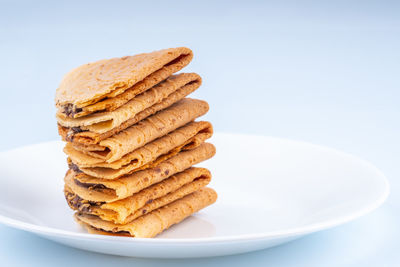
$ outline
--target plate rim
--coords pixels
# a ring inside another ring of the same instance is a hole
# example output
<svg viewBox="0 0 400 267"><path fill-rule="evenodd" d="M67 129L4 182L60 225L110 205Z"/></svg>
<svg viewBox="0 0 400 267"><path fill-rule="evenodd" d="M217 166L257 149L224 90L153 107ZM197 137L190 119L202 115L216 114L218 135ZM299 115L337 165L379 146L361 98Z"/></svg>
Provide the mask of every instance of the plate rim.
<svg viewBox="0 0 400 267"><path fill-rule="evenodd" d="M303 226L254 234L245 234L216 237L187 238L168 238L164 239L154 238L137 238L101 235L99 234L79 233L20 221L0 214L0 223L10 227L45 236L51 236L60 237L66 239L79 239L103 241L138 243L152 244L155 243L159 244L172 243L176 245L193 243L200 244L252 241L261 241L265 239L281 238L304 235L308 233L316 232L334 227L352 221L369 213L381 206L386 200L390 193L390 185L384 173L371 163L357 156L326 146L303 141L286 138L262 135L248 134L241 134L222 132L218 132L214 135L226 135L240 137L249 137L262 138L284 142L290 142L309 146L340 155L362 163L375 172L380 181L383 183L384 189L382 194L371 204L349 215L339 217L335 219L324 221ZM33 146L46 145L52 143L60 143L60 140L53 140L36 143L1 151L0 154L3 154Z"/></svg>

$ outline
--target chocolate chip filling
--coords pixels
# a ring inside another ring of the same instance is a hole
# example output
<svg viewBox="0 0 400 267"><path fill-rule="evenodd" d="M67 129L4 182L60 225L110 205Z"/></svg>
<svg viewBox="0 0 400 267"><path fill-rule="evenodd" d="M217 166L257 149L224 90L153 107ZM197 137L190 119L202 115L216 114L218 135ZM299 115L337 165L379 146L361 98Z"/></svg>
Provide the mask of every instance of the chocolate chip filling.
<svg viewBox="0 0 400 267"><path fill-rule="evenodd" d="M92 190L96 190L100 191L104 189L108 189L107 187L102 184L87 183L83 183L76 179L73 181L79 186Z"/></svg>
<svg viewBox="0 0 400 267"><path fill-rule="evenodd" d="M75 134L88 131L89 130L84 130L79 127L70 127L66 135L66 141L73 142L74 136Z"/></svg>
<svg viewBox="0 0 400 267"><path fill-rule="evenodd" d="M129 236L131 235L130 232L126 231L116 231L118 230L112 231L108 231L103 229L97 228L91 225L90 226L90 227L98 231L104 232L107 233L116 234L129 235Z"/></svg>
<svg viewBox="0 0 400 267"><path fill-rule="evenodd" d="M82 173L82 172L77 165L72 162L71 162L68 164L70 169L71 169L75 172L78 173Z"/></svg>
<svg viewBox="0 0 400 267"><path fill-rule="evenodd" d="M77 133L84 132L84 130L83 130L79 127L71 127L70 129L73 133Z"/></svg>
<svg viewBox="0 0 400 267"><path fill-rule="evenodd" d="M69 103L69 104L64 105L64 109L63 113L67 115L69 117L73 117L74 115L79 113L82 112L83 109L82 108L78 108L73 105L74 104Z"/></svg>
<svg viewBox="0 0 400 267"><path fill-rule="evenodd" d="M71 208L75 210L78 210L84 213L90 213L91 211L91 207L94 205L99 205L102 203L89 202L91 201L84 200L77 195L76 195L72 193L67 193L65 196L66 199Z"/></svg>

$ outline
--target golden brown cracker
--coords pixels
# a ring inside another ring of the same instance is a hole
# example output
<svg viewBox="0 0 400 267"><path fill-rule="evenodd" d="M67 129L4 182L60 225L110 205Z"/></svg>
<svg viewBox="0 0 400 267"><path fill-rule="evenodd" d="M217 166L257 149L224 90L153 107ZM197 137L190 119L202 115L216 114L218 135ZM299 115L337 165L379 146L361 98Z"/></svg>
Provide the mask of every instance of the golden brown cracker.
<svg viewBox="0 0 400 267"><path fill-rule="evenodd" d="M212 188L204 188L197 191L149 213L136 219L129 223L125 224L115 224L111 222L102 220L99 217L91 215L76 213L75 217L77 221L91 233L96 233L98 234L107 233L115 235L129 235L133 237L146 238L154 237L163 231L175 224L180 222L194 213L214 203L217 198L217 194Z"/></svg>
<svg viewBox="0 0 400 267"><path fill-rule="evenodd" d="M66 186L65 191L65 195L69 205L72 209L84 213L99 216L102 220L111 221L120 224L124 224L129 222L160 207L168 204L176 200L196 191L209 183L211 179L211 174L207 169L201 168L189 168L160 182L142 190L127 198L109 203L95 203L84 200L75 195L70 188Z"/></svg>
<svg viewBox="0 0 400 267"><path fill-rule="evenodd" d="M134 117L139 113L148 108L162 101L175 92L182 89L186 86L193 86L197 88L200 86L201 82L200 76L194 73L182 73L180 74L171 76L171 77L140 94L135 97L128 102L113 111L106 111L93 113L83 117L75 118L71 118L62 113L57 113L57 122L63 127L78 129L81 131L89 131L101 134L111 130L119 126L126 121Z"/></svg>
<svg viewBox="0 0 400 267"><path fill-rule="evenodd" d="M147 169L130 174L114 180L102 179L92 177L82 173L77 173L73 170L69 170L66 175L64 181L70 187L73 192L81 198L89 201L100 202L111 202L128 197L153 184L158 183L174 174L181 172L193 165L197 164L210 158L215 155L215 147L209 143L204 143L194 149L186 151L183 151L157 165L157 167Z"/></svg>
<svg viewBox="0 0 400 267"><path fill-rule="evenodd" d="M161 111L130 127L113 136L101 141L98 145L90 145L74 144L75 149L85 152L94 157L102 156L107 163L110 163L118 160L125 155L146 144L160 137L165 135L174 130L203 115L207 112L209 107L207 102L195 99L185 98L166 109ZM99 147L104 147L104 150L99 152ZM95 150L91 149L96 146Z"/></svg>
<svg viewBox="0 0 400 267"><path fill-rule="evenodd" d="M177 65L182 68L189 63L193 56L191 50L184 47L172 48L158 51L119 58L108 59L86 64L74 69L65 75L57 91L55 100L58 107L64 108L68 105L72 105L73 111L67 115L74 117L81 116L82 108L91 105L105 98L109 99L120 95L133 86L155 72L163 68L172 65ZM135 96L145 90L144 88L140 90L135 90ZM167 73L165 78L173 73ZM130 101L125 97L125 101Z"/></svg>
<svg viewBox="0 0 400 267"><path fill-rule="evenodd" d="M95 157L75 149L71 143L66 144L64 151L69 157L73 164L77 165L81 171L93 177L109 179L115 179L123 175L142 169L155 166L162 161L175 155L181 151L195 148L207 139L211 137L213 132L211 123L203 121L198 122L191 122L186 125L179 128L170 133L151 142L127 154L120 159L111 163L104 162L105 157L101 158L98 153L94 153Z"/></svg>

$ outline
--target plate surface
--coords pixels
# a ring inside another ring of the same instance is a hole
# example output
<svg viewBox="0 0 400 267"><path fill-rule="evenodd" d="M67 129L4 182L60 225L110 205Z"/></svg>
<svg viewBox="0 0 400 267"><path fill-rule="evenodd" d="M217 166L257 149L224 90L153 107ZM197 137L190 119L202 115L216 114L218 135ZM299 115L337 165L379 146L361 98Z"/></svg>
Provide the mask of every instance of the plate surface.
<svg viewBox="0 0 400 267"><path fill-rule="evenodd" d="M67 169L66 158L62 151L63 143L58 141L38 144L0 153L0 222L10 226L34 233L54 241L77 248L103 253L127 256L161 258L181 258L215 256L242 253L266 248L287 242L305 235L350 221L373 210L383 203L389 194L389 185L383 174L372 165L353 156L331 149L306 143L276 138L246 135L216 134L211 141L217 146L217 156L202 165L211 169L213 176L211 186L220 194L217 203L167 230L156 238L150 239L105 236L88 234L74 222L72 216L73 212L68 208L63 195L63 177Z"/></svg>

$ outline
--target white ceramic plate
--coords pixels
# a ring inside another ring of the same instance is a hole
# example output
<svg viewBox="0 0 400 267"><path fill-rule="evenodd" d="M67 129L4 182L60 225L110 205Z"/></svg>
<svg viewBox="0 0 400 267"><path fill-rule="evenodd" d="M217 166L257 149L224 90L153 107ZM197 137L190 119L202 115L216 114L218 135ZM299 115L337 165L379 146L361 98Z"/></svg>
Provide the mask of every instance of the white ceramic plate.
<svg viewBox="0 0 400 267"><path fill-rule="evenodd" d="M150 239L105 236L88 234L73 221L72 212L67 206L63 194L63 177L66 170L66 163L61 142L51 142L34 145L0 153L0 222L10 226L34 233L57 242L81 249L110 254L140 257L168 258L203 257L242 253L270 247L298 238L307 234L348 222L375 209L385 201L389 192L389 186L383 174L372 165L357 158L332 149L300 142L268 137L225 134L216 134L211 141L217 146L217 156L202 165L212 169L213 179L211 186L220 194L217 203L171 228L156 238Z"/></svg>

